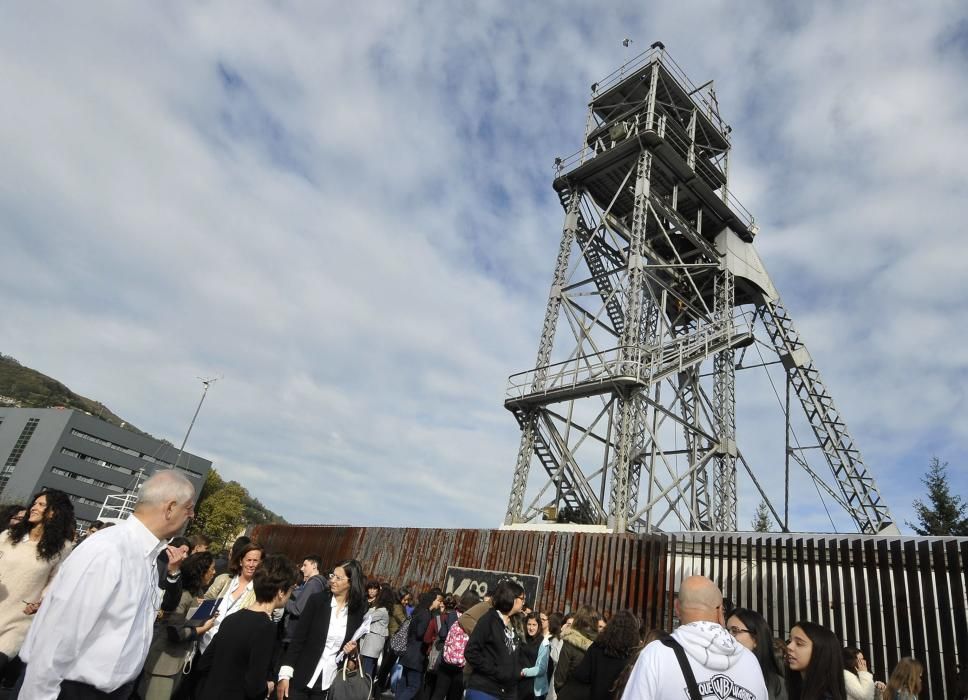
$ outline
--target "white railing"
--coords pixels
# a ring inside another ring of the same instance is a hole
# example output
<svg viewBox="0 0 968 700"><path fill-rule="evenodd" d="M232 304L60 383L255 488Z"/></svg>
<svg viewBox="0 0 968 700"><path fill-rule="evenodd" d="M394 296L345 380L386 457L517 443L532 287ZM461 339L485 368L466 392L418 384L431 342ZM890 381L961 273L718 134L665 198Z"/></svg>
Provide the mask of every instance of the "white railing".
<svg viewBox="0 0 968 700"><path fill-rule="evenodd" d="M134 511L138 498L137 494L133 493L128 494L110 495L106 497L98 515L97 519L105 522L112 521L118 521L127 519Z"/></svg>

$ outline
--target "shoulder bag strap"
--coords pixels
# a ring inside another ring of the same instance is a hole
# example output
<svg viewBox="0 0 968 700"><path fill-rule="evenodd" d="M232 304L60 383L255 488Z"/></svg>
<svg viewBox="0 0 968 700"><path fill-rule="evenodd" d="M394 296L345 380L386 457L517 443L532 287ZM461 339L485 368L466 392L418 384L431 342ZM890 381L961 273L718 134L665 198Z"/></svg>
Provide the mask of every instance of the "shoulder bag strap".
<svg viewBox="0 0 968 700"><path fill-rule="evenodd" d="M672 649L676 656L683 676L688 688L690 696L692 700L700 700L702 699L696 679L687 658L684 650L680 644L671 636L665 636L660 640L662 644Z"/></svg>

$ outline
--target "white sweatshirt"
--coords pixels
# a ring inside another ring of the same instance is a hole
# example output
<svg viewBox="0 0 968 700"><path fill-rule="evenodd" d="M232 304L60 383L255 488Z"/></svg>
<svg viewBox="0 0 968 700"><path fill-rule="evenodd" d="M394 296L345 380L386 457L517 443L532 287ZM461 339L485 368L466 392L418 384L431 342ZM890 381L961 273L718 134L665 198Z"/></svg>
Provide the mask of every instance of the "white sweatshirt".
<svg viewBox="0 0 968 700"><path fill-rule="evenodd" d="M709 622L695 622L679 627L672 635L683 647L696 679L702 697L718 700L767 700L768 696L762 672L756 657L738 642L720 625ZM622 700L682 700L690 696L673 650L656 640L646 646L639 655L622 696Z"/></svg>
<svg viewBox="0 0 968 700"><path fill-rule="evenodd" d="M859 671L857 675L845 669L844 673L847 696L849 700L873 700L875 696L875 685L873 677L871 673L867 671Z"/></svg>

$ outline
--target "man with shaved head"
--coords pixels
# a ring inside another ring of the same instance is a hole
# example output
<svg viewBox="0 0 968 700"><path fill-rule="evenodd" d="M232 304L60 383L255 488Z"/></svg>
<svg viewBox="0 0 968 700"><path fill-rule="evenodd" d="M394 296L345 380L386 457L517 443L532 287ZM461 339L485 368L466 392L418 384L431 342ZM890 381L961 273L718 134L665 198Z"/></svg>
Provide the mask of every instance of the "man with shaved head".
<svg viewBox="0 0 968 700"><path fill-rule="evenodd" d="M759 663L753 654L734 639L724 627L723 596L715 584L706 577L693 576L683 579L674 608L681 624L671 635L647 645L639 655L622 696L622 700L675 700L708 698L746 700L767 700L767 691Z"/></svg>
<svg viewBox="0 0 968 700"><path fill-rule="evenodd" d="M126 520L92 538L64 561L46 594L19 655L27 663L18 698L25 700L85 700L89 698L128 699L149 651L156 611L160 603L156 558L166 548L167 540L180 532L193 513L196 492L191 482L175 469L158 471L142 484L134 513Z"/></svg>

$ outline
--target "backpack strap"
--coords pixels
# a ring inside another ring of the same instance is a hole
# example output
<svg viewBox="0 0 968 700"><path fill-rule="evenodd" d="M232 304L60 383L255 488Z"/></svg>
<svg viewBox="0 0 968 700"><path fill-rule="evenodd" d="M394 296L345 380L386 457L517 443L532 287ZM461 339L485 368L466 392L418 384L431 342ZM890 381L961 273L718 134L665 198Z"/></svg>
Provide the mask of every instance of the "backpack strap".
<svg viewBox="0 0 968 700"><path fill-rule="evenodd" d="M671 636L667 635L658 640L663 644L673 650L677 658L683 677L686 682L691 700L702 700L697 681L689 663L684 650L680 643Z"/></svg>

